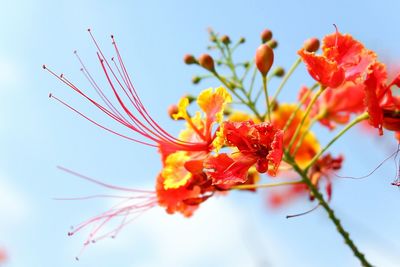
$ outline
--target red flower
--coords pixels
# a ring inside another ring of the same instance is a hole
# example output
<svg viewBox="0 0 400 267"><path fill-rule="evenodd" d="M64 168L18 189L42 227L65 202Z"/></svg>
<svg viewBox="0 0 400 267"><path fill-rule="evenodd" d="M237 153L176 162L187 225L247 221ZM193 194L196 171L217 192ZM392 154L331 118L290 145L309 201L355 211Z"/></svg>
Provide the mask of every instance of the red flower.
<svg viewBox="0 0 400 267"><path fill-rule="evenodd" d="M336 124L344 124L348 122L352 114L359 113L365 109L364 102L364 86L361 84L355 84L351 82L347 82L337 88L327 88L319 97L312 107L311 117L317 117L320 123L332 130L336 127ZM302 99L305 94L309 94L304 104L305 107L308 106L310 100L313 96L305 86L300 90L299 99Z"/></svg>
<svg viewBox="0 0 400 267"><path fill-rule="evenodd" d="M263 173L268 171L269 175L275 176L282 158L283 150L283 131L276 128L271 124L265 123L256 124L252 121L246 121L242 122L225 122L222 126L222 135L225 139L225 145L236 148L239 152L235 152L230 155L223 153L216 156L211 156L204 162L204 166L208 175L212 178L214 184L231 185L238 183L245 183L247 180L247 174L250 167L254 165L259 173Z"/></svg>
<svg viewBox="0 0 400 267"><path fill-rule="evenodd" d="M317 55L313 52L307 52L304 48L298 51L298 53L304 62L311 76L322 85L326 87L336 88L342 85L344 82L349 81L356 83L366 72L370 64L376 59L376 55L372 51L365 49L363 45L347 34L343 35L337 31L335 33L325 36L322 47L322 55Z"/></svg>

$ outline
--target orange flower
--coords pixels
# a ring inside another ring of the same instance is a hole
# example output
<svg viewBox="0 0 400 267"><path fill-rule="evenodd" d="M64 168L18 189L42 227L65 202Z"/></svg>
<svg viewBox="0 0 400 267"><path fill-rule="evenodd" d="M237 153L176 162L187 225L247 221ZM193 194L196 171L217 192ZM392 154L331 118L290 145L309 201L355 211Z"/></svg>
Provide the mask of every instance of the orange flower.
<svg viewBox="0 0 400 267"><path fill-rule="evenodd" d="M325 36L323 40L322 51L322 55L316 55L315 52L308 52L303 48L298 51L298 53L306 65L308 71L313 78L325 87L337 88L345 82L350 81L356 83L361 79L366 72L369 66L376 59L376 55L371 51L364 48L364 46L350 35L347 34L343 35L337 31L335 33Z"/></svg>
<svg viewBox="0 0 400 267"><path fill-rule="evenodd" d="M214 148L215 131L222 121L224 107L233 100L225 88L221 87L214 89L210 88L202 91L196 99L200 110L191 117L188 112L189 100L186 96L180 100L173 113L173 119L182 119L186 121L186 128L180 133L179 137L175 137L162 128L150 115L147 109L143 104L132 82L113 36L111 37L116 57L108 60L89 29L90 34L97 49L97 57L107 84L104 88L97 83L77 53L75 53L82 67L82 71L97 95L97 99L91 96L84 90L80 88L63 75L57 75L45 66L42 67L92 104L109 118L121 126L127 128L133 136L127 135L107 127L90 118L52 94L50 96L97 126L123 138L149 146L157 148L161 156L163 168L157 179L156 186L156 191L127 190L135 195L120 204L113 209L82 223L70 235L91 224L101 224L91 235L86 243L90 243L103 225L112 219L119 216L135 214L153 207L158 204L166 209L168 213L180 212L186 216L190 216L200 203L212 195L214 191L220 189L213 186L203 171L203 162L207 156ZM106 186L110 188L121 189L110 185ZM135 200L144 200L138 204Z"/></svg>
<svg viewBox="0 0 400 267"><path fill-rule="evenodd" d="M206 142L208 145L208 149L203 151L179 149L171 149L168 147L160 146L163 162L163 169L157 180L157 193L159 205L165 207L168 213L180 212L186 216L191 216L194 211L200 203L209 198L216 189L207 178L206 174L203 171L203 165L212 148L216 134L212 134L212 127L217 123L222 122L222 113L225 106L232 99L224 88L220 87L214 91L210 88L203 91L199 94L197 102L204 114L203 118L199 111L192 117L188 116L187 107L189 103L187 98L181 99L178 105L178 111L174 116L177 120L182 118L186 120L187 128L180 133L179 138L182 142L197 143Z"/></svg>
<svg viewBox="0 0 400 267"><path fill-rule="evenodd" d="M306 166L309 161L319 152L320 146L314 134L310 130L306 135L299 149L296 154L295 159L296 163L300 165L301 167ZM298 106L294 104L290 104L282 103L276 108L272 114L272 123L275 127L280 129L284 128L289 119L295 111ZM298 126L304 115L304 111L300 109L296 114L289 126L285 131L283 137L283 146L287 148L295 131ZM290 152L293 153L294 150L301 137L305 132L309 125L309 119L306 120Z"/></svg>

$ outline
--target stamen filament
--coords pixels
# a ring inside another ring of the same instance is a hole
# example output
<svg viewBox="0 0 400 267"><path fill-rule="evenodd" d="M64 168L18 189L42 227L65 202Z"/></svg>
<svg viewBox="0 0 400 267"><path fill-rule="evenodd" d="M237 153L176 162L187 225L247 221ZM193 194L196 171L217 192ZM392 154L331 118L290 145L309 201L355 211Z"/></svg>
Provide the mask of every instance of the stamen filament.
<svg viewBox="0 0 400 267"><path fill-rule="evenodd" d="M289 185L301 184L304 183L302 180L297 180L299 181L292 181L276 183L258 184L248 184L233 186L232 189L244 190L251 189L265 188L282 186Z"/></svg>

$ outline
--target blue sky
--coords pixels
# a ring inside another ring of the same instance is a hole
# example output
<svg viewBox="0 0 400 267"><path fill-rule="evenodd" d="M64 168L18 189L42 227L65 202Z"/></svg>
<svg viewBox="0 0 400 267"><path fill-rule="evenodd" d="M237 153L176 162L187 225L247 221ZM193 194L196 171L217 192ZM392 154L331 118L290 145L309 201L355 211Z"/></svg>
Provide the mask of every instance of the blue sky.
<svg viewBox="0 0 400 267"><path fill-rule="evenodd" d="M96 194L103 189L60 171L55 166L61 165L116 185L152 188L160 166L158 155L155 150L119 138L97 128L47 97L51 91L84 111L101 119L105 118L71 91L40 68L45 63L80 84L85 84L72 51L76 49L92 69L97 67L95 50L86 31L90 26L106 51L111 52L109 34L115 35L131 75L143 101L157 120L171 132L178 133L180 125L168 119L165 108L187 92L196 93L208 86L220 86L215 80L194 87L189 79L200 70L182 64L182 56L189 51L197 55L205 51L208 39L206 29L210 27L235 39L244 36L247 40L238 57L252 57L259 42L259 33L266 27L271 28L279 42L275 57L275 63L288 68L296 58L296 52L306 38L313 36L321 37L333 31L334 22L342 32L349 32L379 54L381 59L395 68L400 58L398 19L399 1L332 1L323 3L319 1L210 1L99 1L3 1L0 16L0 144L0 247L6 247L10 256L7 267L88 266L359 266L322 210L296 219L286 220L285 215L307 210L313 205L302 201L278 211L271 211L265 204L265 195L268 191L252 194L244 192L210 200L189 220L167 214L161 209L153 209L124 230L117 239L100 242L89 247L78 263L73 259L80 249L85 236L66 237L69 227L104 210L112 204L107 199L83 202L55 201L54 197ZM395 170L394 163L388 162L366 180L341 180L335 183L332 205L358 245L376 266L395 266L400 260L399 203L400 191L390 186ZM355 131L333 147L334 154L343 153L346 159L342 174L355 176L367 173L395 150L395 143L390 132L382 139ZM295 74L282 95L282 99L294 100L299 84L310 83L303 66ZM321 143L329 139L328 132L321 130Z"/></svg>

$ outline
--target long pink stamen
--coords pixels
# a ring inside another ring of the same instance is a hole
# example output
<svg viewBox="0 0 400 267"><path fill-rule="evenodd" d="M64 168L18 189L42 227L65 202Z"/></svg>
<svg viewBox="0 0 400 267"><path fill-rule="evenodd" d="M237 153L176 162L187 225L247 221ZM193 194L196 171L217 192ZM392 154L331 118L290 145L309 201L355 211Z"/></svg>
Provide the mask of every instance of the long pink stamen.
<svg viewBox="0 0 400 267"><path fill-rule="evenodd" d="M91 226L93 226L84 242L83 246L76 259L78 260L88 245L94 243L107 237L115 237L122 229L125 226L137 218L146 211L156 206L158 201L155 191L133 189L111 185L63 167L58 166L58 168L68 173L103 187L114 190L128 192L132 194L131 196L123 196L104 194L93 195L80 197L64 198L59 198L56 200L87 200L95 198L103 198L122 199L118 203L114 205L106 211L79 224L73 227L67 235L71 236ZM113 230L102 233L105 225L117 218L121 219L117 226Z"/></svg>
<svg viewBox="0 0 400 267"><path fill-rule="evenodd" d="M117 45L112 35L112 42L117 56L119 67L113 58L115 72L107 60L89 28L89 33L98 51L97 56L102 68L104 74L121 111L112 102L101 88L96 82L77 53L78 52L74 52L81 66L81 70L83 74L102 101L105 106L99 103L87 95L70 81L63 75L59 76L45 66L42 67L65 84L86 99L112 119L124 126L130 129L156 144L153 144L126 136L101 125L75 109L58 98L51 96L53 98L96 125L110 132L136 142L156 147L156 145L169 147L173 150L204 151L209 149L209 141L199 129L189 122L194 131L205 141L203 142L192 142L178 139L174 137L162 128L149 114L139 97L134 87L124 64ZM139 116L134 115L124 102L123 96L127 98L137 112ZM116 86L122 90L122 94L119 93Z"/></svg>

